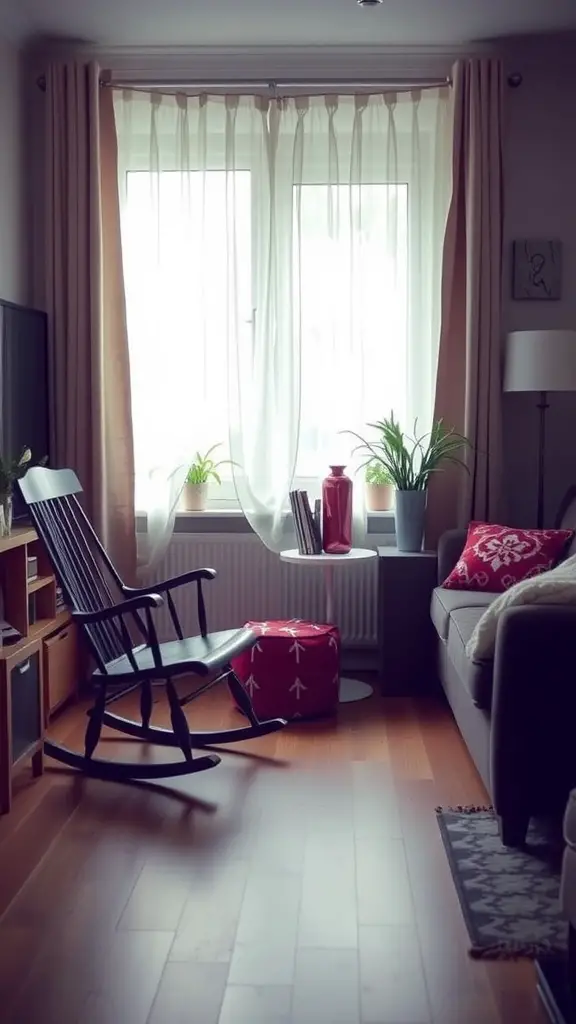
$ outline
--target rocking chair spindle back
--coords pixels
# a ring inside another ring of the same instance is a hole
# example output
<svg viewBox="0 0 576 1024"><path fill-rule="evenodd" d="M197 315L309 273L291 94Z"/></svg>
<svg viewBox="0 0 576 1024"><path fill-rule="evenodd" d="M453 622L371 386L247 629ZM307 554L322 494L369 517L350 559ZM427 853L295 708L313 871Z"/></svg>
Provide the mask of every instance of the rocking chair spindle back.
<svg viewBox="0 0 576 1024"><path fill-rule="evenodd" d="M122 598L123 584L116 569L96 535L76 495L82 491L76 476L69 470L58 471L58 481L45 475L51 472L45 469L40 477L35 470L29 472L21 482L21 489L35 526L46 547L59 582L73 611L99 612L110 608ZM87 624L84 631L99 668L102 672L106 664L132 650L133 645L123 617L119 622L110 619ZM146 641L148 640L141 618L135 613L132 619Z"/></svg>

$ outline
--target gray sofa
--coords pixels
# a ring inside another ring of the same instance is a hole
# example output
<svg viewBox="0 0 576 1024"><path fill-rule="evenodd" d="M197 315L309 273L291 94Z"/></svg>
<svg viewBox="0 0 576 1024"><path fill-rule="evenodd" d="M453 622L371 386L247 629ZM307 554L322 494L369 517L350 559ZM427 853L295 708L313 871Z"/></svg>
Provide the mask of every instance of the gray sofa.
<svg viewBox="0 0 576 1024"><path fill-rule="evenodd" d="M556 606L525 606L507 609L499 621L494 662L475 664L466 656L465 647L475 625L494 594L448 590L440 585L457 562L464 545L466 531L450 531L441 538L438 554L438 586L432 594L431 615L438 638L439 678L463 738L494 804L499 819L502 842L513 847L523 843L531 816L562 814L571 788L576 784L576 607ZM576 495L571 491L558 518L558 526L576 528ZM576 553L576 540L572 542L566 555Z"/></svg>

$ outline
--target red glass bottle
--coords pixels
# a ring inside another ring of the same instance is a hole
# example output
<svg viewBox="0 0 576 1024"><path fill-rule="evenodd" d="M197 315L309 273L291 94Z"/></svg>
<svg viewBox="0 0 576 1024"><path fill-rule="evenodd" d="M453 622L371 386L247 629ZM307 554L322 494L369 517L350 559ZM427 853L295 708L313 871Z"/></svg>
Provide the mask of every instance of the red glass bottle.
<svg viewBox="0 0 576 1024"><path fill-rule="evenodd" d="M345 554L351 550L352 544L352 480L344 474L345 466L330 466L331 473L323 482L322 488L323 548L324 552L330 554Z"/></svg>

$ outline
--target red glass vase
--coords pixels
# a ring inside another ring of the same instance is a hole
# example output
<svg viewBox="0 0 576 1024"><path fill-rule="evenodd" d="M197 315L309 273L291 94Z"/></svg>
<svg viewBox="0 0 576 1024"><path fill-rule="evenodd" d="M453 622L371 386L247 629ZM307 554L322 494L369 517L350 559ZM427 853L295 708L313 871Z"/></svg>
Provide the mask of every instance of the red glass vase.
<svg viewBox="0 0 576 1024"><path fill-rule="evenodd" d="M331 473L323 482L322 489L323 549L326 554L344 554L350 551L352 546L352 480L344 474L344 466L330 466Z"/></svg>

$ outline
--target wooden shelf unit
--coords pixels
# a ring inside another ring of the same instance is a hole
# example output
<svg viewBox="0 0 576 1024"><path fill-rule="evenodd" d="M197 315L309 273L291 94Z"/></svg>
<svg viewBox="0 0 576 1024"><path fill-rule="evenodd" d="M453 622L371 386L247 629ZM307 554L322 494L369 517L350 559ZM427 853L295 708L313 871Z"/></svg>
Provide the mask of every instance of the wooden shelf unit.
<svg viewBox="0 0 576 1024"><path fill-rule="evenodd" d="M34 776L42 773L44 732L49 715L76 693L80 668L76 628L68 609L58 609L56 581L48 555L35 530L29 527L17 527L8 538L0 538L0 587L3 597L4 617L21 635L20 641L0 647L0 813L8 812L11 804L12 775L22 762L31 759ZM28 557L37 558L37 577L28 579Z"/></svg>

